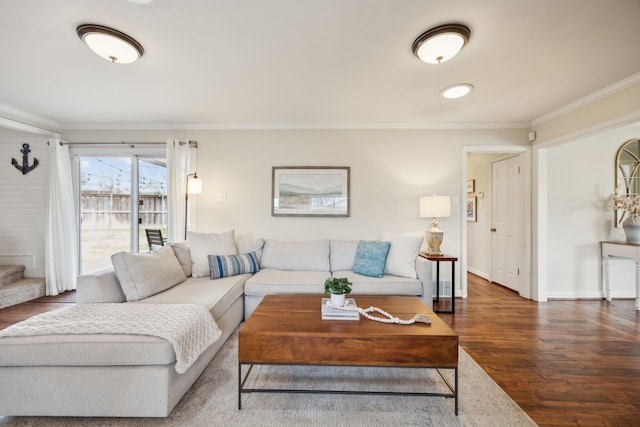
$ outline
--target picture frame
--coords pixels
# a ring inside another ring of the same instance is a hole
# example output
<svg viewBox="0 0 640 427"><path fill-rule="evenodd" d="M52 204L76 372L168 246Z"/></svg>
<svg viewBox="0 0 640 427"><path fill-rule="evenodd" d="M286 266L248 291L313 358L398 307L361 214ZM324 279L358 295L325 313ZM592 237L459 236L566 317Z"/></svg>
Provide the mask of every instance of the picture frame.
<svg viewBox="0 0 640 427"><path fill-rule="evenodd" d="M472 179L467 181L467 188L466 192L469 193L473 193L475 190L475 179Z"/></svg>
<svg viewBox="0 0 640 427"><path fill-rule="evenodd" d="M286 167L272 167L272 195L271 212L272 216L293 217L350 217L350 167L314 166L288 166Z"/></svg>
<svg viewBox="0 0 640 427"><path fill-rule="evenodd" d="M466 217L468 222L477 222L477 199L474 195L474 197L467 197L466 210Z"/></svg>

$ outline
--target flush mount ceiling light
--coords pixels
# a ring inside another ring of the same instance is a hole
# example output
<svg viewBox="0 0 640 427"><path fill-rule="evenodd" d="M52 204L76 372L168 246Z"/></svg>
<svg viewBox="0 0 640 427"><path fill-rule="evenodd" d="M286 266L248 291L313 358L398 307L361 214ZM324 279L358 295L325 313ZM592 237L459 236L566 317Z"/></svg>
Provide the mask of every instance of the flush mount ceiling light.
<svg viewBox="0 0 640 427"><path fill-rule="evenodd" d="M129 36L117 30L104 26L92 24L85 24L77 27L76 31L78 35L89 47L92 50L101 57L114 63L118 63L125 64L133 62L144 54L144 50L141 44Z"/></svg>
<svg viewBox="0 0 640 427"><path fill-rule="evenodd" d="M447 61L456 55L464 46L468 42L470 35L470 31L468 27L460 24L447 24L430 29L418 37L414 42L412 46L413 53L421 60L428 63L435 64Z"/></svg>
<svg viewBox="0 0 640 427"><path fill-rule="evenodd" d="M444 98L451 99L459 98L465 96L473 90L473 85L466 83L461 83L463 84L458 84L450 86L442 90L440 93Z"/></svg>

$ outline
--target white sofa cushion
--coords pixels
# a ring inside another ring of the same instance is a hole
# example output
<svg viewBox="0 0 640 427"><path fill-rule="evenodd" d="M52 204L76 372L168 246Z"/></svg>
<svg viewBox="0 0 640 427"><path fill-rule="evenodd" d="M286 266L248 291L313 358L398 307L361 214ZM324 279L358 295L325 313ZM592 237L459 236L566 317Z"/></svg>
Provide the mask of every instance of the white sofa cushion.
<svg viewBox="0 0 640 427"><path fill-rule="evenodd" d="M381 237L381 240L390 242L391 244L386 260L384 271L385 274L410 278L417 278L415 266L415 262L419 252L422 243L424 239L423 236L400 235L384 232Z"/></svg>
<svg viewBox="0 0 640 427"><path fill-rule="evenodd" d="M330 245L330 255L331 271L352 270L353 268L356 252L359 241L357 240L331 240Z"/></svg>
<svg viewBox="0 0 640 427"><path fill-rule="evenodd" d="M352 284L352 291L349 297L353 297L357 299L357 294L394 295L412 295L421 296L423 291L421 282L417 279L413 279L404 277L385 275L380 278L372 277L358 274L351 271L336 271L332 276L338 278L347 277Z"/></svg>
<svg viewBox="0 0 640 427"><path fill-rule="evenodd" d="M113 266L127 301L136 301L163 291L187 279L171 247L165 246L149 253L137 253L121 252L113 254L111 258Z"/></svg>
<svg viewBox="0 0 640 427"><path fill-rule="evenodd" d="M296 241L282 241L267 239L265 242L262 257L260 262L261 268L295 271L330 271L330 244L328 239L322 240Z"/></svg>
<svg viewBox="0 0 640 427"><path fill-rule="evenodd" d="M222 233L210 233L188 232L188 240L190 248L190 252L192 263L192 277L202 277L209 276L209 270L208 255L233 255L237 254L237 249L234 237L234 230L230 230Z"/></svg>
<svg viewBox="0 0 640 427"><path fill-rule="evenodd" d="M322 294L324 291L324 283L326 279L330 277L330 273L322 271L292 271L263 268L249 279L246 281L244 291L245 295L257 295L261 296L275 294L289 294L302 293L307 294L311 293Z"/></svg>

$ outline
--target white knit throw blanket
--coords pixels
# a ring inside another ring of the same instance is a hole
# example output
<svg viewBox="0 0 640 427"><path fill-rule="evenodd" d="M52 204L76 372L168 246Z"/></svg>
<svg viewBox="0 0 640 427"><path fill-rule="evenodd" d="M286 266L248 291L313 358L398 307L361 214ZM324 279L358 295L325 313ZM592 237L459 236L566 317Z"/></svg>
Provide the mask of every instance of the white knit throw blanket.
<svg viewBox="0 0 640 427"><path fill-rule="evenodd" d="M220 338L221 332L208 310L203 306L192 304L157 304L135 303L105 303L103 304L79 304L37 315L0 331L0 337L79 334L127 334L156 336L164 339L173 345L176 356L176 372L184 373L210 345Z"/></svg>

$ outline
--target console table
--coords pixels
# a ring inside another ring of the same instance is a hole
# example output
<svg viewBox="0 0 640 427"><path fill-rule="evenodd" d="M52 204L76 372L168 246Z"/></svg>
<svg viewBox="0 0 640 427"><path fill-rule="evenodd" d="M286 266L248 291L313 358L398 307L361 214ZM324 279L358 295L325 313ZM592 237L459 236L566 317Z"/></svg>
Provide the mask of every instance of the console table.
<svg viewBox="0 0 640 427"><path fill-rule="evenodd" d="M434 312L439 313L455 313L455 262L457 261L457 257L452 256L443 254L441 255L432 255L425 252L420 252L419 256L428 260L436 263L436 296L435 301L439 303L440 266L440 262L451 262L451 298L452 302L450 311L439 310L434 310Z"/></svg>
<svg viewBox="0 0 640 427"><path fill-rule="evenodd" d="M640 245L630 244L625 242L605 241L601 241L601 246L603 273L603 293L607 301L611 301L610 264L610 257L619 257L631 259L635 261L636 269L635 277L636 289L636 293L635 306L636 310L640 310Z"/></svg>

